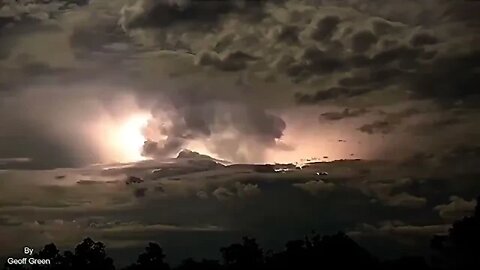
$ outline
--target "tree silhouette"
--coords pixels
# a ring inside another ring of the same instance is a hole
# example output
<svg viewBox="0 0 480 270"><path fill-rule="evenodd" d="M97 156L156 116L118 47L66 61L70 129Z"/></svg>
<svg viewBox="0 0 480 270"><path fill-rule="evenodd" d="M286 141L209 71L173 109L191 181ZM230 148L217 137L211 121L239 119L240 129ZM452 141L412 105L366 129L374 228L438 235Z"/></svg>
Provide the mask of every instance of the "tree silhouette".
<svg viewBox="0 0 480 270"><path fill-rule="evenodd" d="M65 259L65 267L69 267L66 269L81 270L87 269L96 270L114 270L113 260L106 256L105 248L104 244L100 242L96 242L89 238L87 238L75 248L75 253L70 252L68 251L64 253Z"/></svg>
<svg viewBox="0 0 480 270"><path fill-rule="evenodd" d="M306 237L305 240L301 240L289 241L286 245L286 249L281 252L273 254L267 257L267 269L317 269L321 268L332 269L353 269L358 267L360 269L374 269L378 268L378 264L375 258L369 252L362 248L346 235L342 231L332 236L327 236L321 237L317 234L310 238Z"/></svg>
<svg viewBox="0 0 480 270"><path fill-rule="evenodd" d="M317 243L313 242L313 247L314 253L322 257L324 267L329 267L345 269L359 268L362 269L373 269L377 264L376 259L366 250L360 246L343 232L340 232L331 236L324 236L321 241Z"/></svg>
<svg viewBox="0 0 480 270"><path fill-rule="evenodd" d="M467 217L455 222L449 230L448 235L442 236L434 236L431 242L431 247L436 253L433 258L433 262L436 267L443 269L457 269L461 270L465 269L480 269L480 197L478 197L475 211L473 216Z"/></svg>
<svg viewBox="0 0 480 270"><path fill-rule="evenodd" d="M168 264L164 262L165 256L161 247L156 243L151 242L145 249L145 252L139 255L136 263L126 268L128 269L135 270L169 270L170 268Z"/></svg>
<svg viewBox="0 0 480 270"><path fill-rule="evenodd" d="M61 255L59 250L58 249L55 244L51 243L44 246L44 248L38 252L39 253L33 255L34 258L41 259L49 259L51 263L50 265L35 265L31 266L32 270L47 270L45 269L54 270L61 270L66 269L65 257Z"/></svg>
<svg viewBox="0 0 480 270"><path fill-rule="evenodd" d="M258 269L262 267L264 262L263 252L253 238L244 237L242 244L233 244L227 247L221 248L220 252L221 251L225 268L228 269L243 269Z"/></svg>
<svg viewBox="0 0 480 270"><path fill-rule="evenodd" d="M285 251L277 253L269 252L266 259L267 269L308 269L307 266L312 265L310 259L310 248L311 246L309 241L299 240L295 240L287 242Z"/></svg>

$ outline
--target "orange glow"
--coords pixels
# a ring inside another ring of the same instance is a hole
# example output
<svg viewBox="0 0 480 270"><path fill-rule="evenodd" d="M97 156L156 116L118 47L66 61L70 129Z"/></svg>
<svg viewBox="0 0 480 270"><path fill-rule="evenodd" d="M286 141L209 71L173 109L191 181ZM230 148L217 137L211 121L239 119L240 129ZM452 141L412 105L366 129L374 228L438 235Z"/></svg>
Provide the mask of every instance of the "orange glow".
<svg viewBox="0 0 480 270"><path fill-rule="evenodd" d="M134 108L129 108L123 115L114 115L107 113L99 115L97 119L86 128L88 135L98 148L101 161L106 163L113 162L119 162L123 163L139 161L147 159L142 154L143 145L145 141L144 130L152 117L150 113Z"/></svg>
<svg viewBox="0 0 480 270"><path fill-rule="evenodd" d="M135 114L129 117L122 122L121 122L119 126L115 128L112 133L112 142L117 150L121 161L137 161L145 159L141 154L145 138L143 134L143 130L147 125L151 115L144 113L138 113L140 114Z"/></svg>
<svg viewBox="0 0 480 270"><path fill-rule="evenodd" d="M101 151L102 159L105 162L133 162L147 159L142 156L142 149L145 139L143 134L143 130L146 126L151 116L146 113L133 113L132 115L124 117L120 119L113 119L109 116L102 117L94 126L93 133L94 131L98 145L102 147Z"/></svg>

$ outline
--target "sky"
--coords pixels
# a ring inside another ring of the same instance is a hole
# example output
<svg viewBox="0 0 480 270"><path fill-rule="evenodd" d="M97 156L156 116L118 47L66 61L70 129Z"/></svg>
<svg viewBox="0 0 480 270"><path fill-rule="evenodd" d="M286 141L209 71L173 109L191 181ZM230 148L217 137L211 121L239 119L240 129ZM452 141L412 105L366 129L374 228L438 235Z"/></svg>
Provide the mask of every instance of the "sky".
<svg viewBox="0 0 480 270"><path fill-rule="evenodd" d="M480 192L479 96L480 74L480 2L435 0L376 1L286 0L212 1L190 0L0 0L0 241L0 257L20 251L24 245L40 246L51 241L69 248L87 236L106 243L113 256L121 257L156 240L167 250L167 259L210 256L223 246L245 235L255 236L266 246L275 247L287 240L315 231L329 233L342 230L368 248L386 255L424 251L432 234L445 232L453 220L474 211L474 199ZM133 176L141 179L140 183L126 183Z"/></svg>

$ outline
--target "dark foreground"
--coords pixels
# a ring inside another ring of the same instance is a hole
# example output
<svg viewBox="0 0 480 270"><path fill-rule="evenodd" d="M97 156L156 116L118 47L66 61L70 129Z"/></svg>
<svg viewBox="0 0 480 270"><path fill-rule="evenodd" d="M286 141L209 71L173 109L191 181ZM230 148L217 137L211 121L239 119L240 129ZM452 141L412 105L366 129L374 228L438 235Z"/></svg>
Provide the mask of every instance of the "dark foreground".
<svg viewBox="0 0 480 270"><path fill-rule="evenodd" d="M200 261L189 259L184 260L180 265L173 267L164 261L166 256L161 247L156 243L149 243L144 252L138 256L137 261L123 269L128 270L164 270L171 269L186 270L190 269L209 270L226 269L230 270L257 269L377 269L387 270L420 269L452 269L467 270L480 269L480 197L478 197L475 211L473 215L454 222L447 235L434 235L431 240L431 256L427 257L417 256L403 257L393 260L381 261L342 232L327 236L311 235L298 240L293 240L286 243L284 250L276 252L262 250L253 238L244 237L241 243L236 243L220 249L222 261L204 259ZM107 256L103 243L86 238L83 242L76 246L75 250L61 253L53 243L46 245L40 252L36 253L31 257L50 261L51 265L11 265L5 263L4 270L22 269L43 270L51 269L59 270L63 269L86 270L115 270L114 261Z"/></svg>

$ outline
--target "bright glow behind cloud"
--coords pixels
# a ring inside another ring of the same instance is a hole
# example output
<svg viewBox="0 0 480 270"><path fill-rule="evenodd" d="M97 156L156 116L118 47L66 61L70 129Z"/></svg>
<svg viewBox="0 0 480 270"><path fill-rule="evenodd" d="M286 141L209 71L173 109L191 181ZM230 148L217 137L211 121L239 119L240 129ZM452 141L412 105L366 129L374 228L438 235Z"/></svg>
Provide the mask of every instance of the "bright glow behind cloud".
<svg viewBox="0 0 480 270"><path fill-rule="evenodd" d="M121 117L118 119L114 119L110 116L104 116L97 120L92 130L96 137L97 145L103 149L100 150L103 162L131 162L143 160L146 158L141 155L145 138L143 134L143 130L148 123L150 116L148 113L140 112L135 112L130 115Z"/></svg>
<svg viewBox="0 0 480 270"><path fill-rule="evenodd" d="M141 108L137 104L135 100L132 96L122 96L124 97L115 98L109 108L101 111L96 117L92 119L85 129L90 140L97 148L101 162L107 163L112 162L133 162L146 159L142 154L142 150L145 140L145 129L152 117L149 111Z"/></svg>
<svg viewBox="0 0 480 270"><path fill-rule="evenodd" d="M146 113L137 113L139 114L134 114L128 117L123 121L122 121L118 127L116 127L112 133L112 142L119 153L120 161L136 161L140 160L145 159L141 154L145 138L143 134L143 130L147 125L150 118L150 115Z"/></svg>

